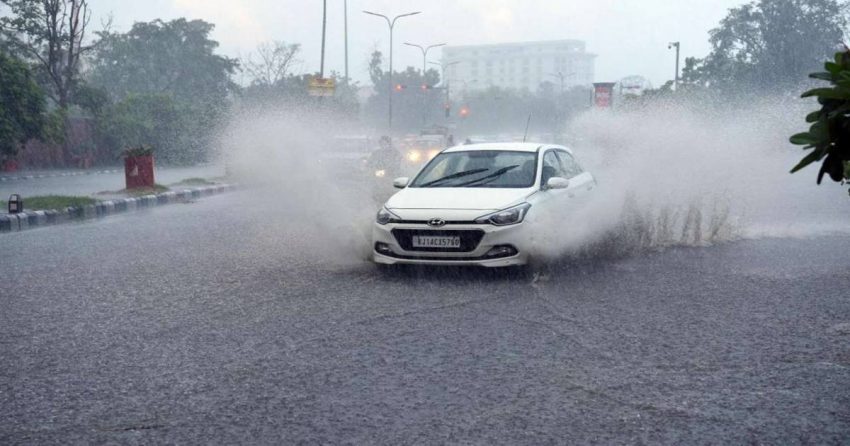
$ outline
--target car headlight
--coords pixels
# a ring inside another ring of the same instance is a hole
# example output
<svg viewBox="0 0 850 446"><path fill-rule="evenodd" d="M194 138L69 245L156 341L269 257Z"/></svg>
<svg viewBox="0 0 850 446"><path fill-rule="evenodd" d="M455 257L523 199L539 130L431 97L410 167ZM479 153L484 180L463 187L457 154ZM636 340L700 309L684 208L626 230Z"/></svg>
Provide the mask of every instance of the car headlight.
<svg viewBox="0 0 850 446"><path fill-rule="evenodd" d="M497 226L501 226L517 224L522 222L531 206L531 203L522 203L522 204L490 214L477 218L475 221L482 224L489 223Z"/></svg>
<svg viewBox="0 0 850 446"><path fill-rule="evenodd" d="M416 162L420 161L422 157L422 153L418 150L410 150L407 154L407 159L411 162Z"/></svg>
<svg viewBox="0 0 850 446"><path fill-rule="evenodd" d="M392 222L400 221L402 219L385 208L383 208L377 212L376 221L378 224L385 225Z"/></svg>

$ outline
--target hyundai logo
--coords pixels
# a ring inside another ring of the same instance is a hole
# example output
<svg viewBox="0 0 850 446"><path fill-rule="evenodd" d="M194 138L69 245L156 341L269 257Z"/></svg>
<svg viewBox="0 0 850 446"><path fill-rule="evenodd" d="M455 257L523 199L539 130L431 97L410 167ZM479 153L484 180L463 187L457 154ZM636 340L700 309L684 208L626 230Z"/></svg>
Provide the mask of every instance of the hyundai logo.
<svg viewBox="0 0 850 446"><path fill-rule="evenodd" d="M438 218L434 218L428 221L428 225L432 227L441 227L445 225L446 221L442 219Z"/></svg>

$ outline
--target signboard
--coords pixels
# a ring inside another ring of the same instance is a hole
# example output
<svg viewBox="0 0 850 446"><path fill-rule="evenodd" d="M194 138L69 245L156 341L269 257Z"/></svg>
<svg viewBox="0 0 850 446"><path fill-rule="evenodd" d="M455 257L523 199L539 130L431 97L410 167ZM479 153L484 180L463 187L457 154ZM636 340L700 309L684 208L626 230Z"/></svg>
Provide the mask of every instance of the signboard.
<svg viewBox="0 0 850 446"><path fill-rule="evenodd" d="M594 83L594 105L598 108L611 108L613 104L613 88L616 83L608 82L603 83Z"/></svg>
<svg viewBox="0 0 850 446"><path fill-rule="evenodd" d="M310 79L309 83L308 90L310 96L319 96L317 97L333 96L335 91L335 80L332 78L320 78L316 77Z"/></svg>

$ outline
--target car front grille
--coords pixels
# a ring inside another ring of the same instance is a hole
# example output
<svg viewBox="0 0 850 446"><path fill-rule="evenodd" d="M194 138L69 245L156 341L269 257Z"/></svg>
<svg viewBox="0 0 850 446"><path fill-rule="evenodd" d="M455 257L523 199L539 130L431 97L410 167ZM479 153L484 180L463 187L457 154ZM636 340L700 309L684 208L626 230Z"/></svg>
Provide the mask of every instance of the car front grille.
<svg viewBox="0 0 850 446"><path fill-rule="evenodd" d="M480 242L484 235L484 230L440 230L418 229L401 229L397 228L392 230L392 233L399 245L406 251L431 252L470 252L475 250ZM447 236L460 237L460 248L431 248L413 247L413 235L426 236Z"/></svg>

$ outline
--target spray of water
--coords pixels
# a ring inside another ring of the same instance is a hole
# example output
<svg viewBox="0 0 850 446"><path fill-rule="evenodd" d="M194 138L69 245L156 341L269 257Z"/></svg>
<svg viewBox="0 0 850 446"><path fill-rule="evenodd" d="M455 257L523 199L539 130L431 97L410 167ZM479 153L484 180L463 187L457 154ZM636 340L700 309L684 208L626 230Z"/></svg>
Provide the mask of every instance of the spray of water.
<svg viewBox="0 0 850 446"><path fill-rule="evenodd" d="M581 117L572 125L571 134L577 136L576 152L598 179L599 187L593 199L579 202L571 209L541 219L542 226L550 233L537 248L548 259L581 256L617 256L676 246L703 246L744 237L819 235L824 232L846 231L847 201L836 187L816 188L811 175L789 175L788 171L800 154L786 139L799 125L807 104L795 99L773 99L760 102L735 110L666 103L635 110L612 113L596 112Z"/></svg>
<svg viewBox="0 0 850 446"><path fill-rule="evenodd" d="M551 261L565 258L622 256L674 246L702 246L747 237L815 235L825 231L845 231L849 203L840 187L815 187L811 172L795 175L786 173L801 153L786 141L798 127L806 105L792 99L765 101L732 112L664 104L631 111L589 113L574 121L569 133L576 139L574 150L584 165L599 181L594 195L576 201L562 212L535 215L530 223L537 225L534 256ZM370 255L370 225L379 206L363 176L332 163L335 133L373 133L324 114L264 109L237 114L222 137L222 155L239 182L253 186L255 205L264 207L264 218L279 219L281 225L257 225L257 244L266 249L299 249L321 261L363 264ZM302 231L295 237L282 237L282 231ZM304 246L291 246L294 239Z"/></svg>
<svg viewBox="0 0 850 446"><path fill-rule="evenodd" d="M231 176L251 191L250 205L260 210L263 223L253 226L258 250L302 251L305 259L346 265L364 262L369 252L369 228L378 207L362 180L356 159L339 160L333 156L336 150L334 136L352 132L353 126L337 117L319 113L306 113L302 110L262 108L243 112L234 116L222 137L221 154ZM285 235L283 231L298 231Z"/></svg>

